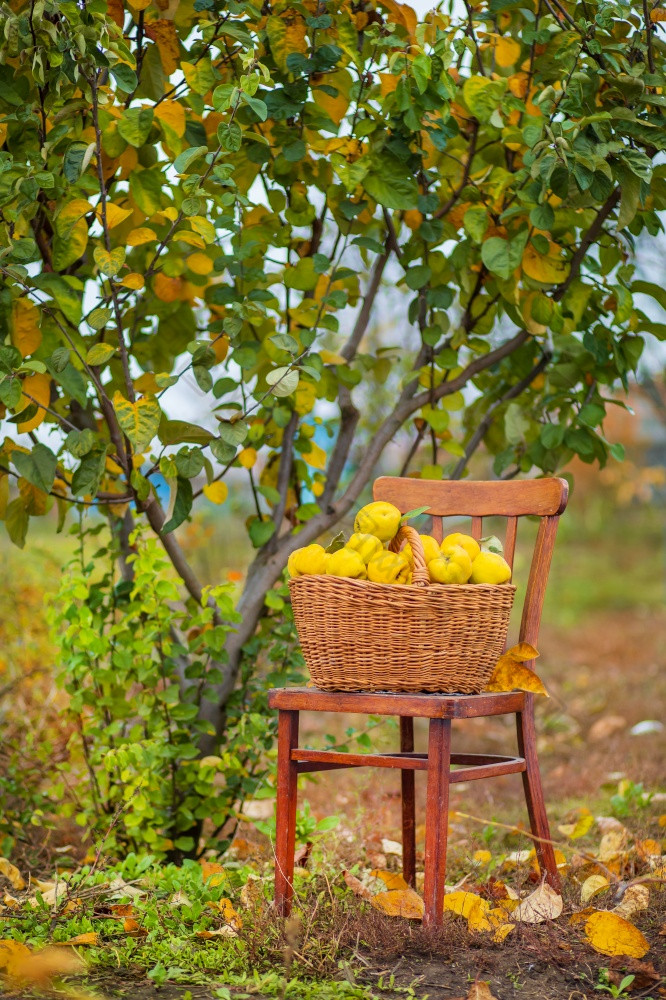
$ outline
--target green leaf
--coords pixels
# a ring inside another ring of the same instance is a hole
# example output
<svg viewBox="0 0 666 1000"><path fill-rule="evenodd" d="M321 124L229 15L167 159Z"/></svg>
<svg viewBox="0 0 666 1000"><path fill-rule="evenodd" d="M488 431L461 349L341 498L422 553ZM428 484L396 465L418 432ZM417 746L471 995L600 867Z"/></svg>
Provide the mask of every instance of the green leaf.
<svg viewBox="0 0 666 1000"><path fill-rule="evenodd" d="M113 404L120 427L129 440L136 451L143 451L158 433L162 413L158 402L153 395L145 395L133 403L123 397L117 390L113 398Z"/></svg>
<svg viewBox="0 0 666 1000"><path fill-rule="evenodd" d="M176 420L168 420L163 417L160 422L158 436L161 443L165 445L173 445L187 443L205 445L214 440L214 435L204 428L186 421Z"/></svg>
<svg viewBox="0 0 666 1000"><path fill-rule="evenodd" d="M148 138L153 122L153 108L134 108L124 109L122 116L118 122L117 127L118 132L127 143L136 148L143 146Z"/></svg>
<svg viewBox="0 0 666 1000"><path fill-rule="evenodd" d="M428 284L432 275L432 271L430 267L426 265L417 265L407 270L405 276L405 282L410 289L415 290L419 290Z"/></svg>
<svg viewBox="0 0 666 1000"><path fill-rule="evenodd" d="M257 517L252 519L249 528L249 533L252 544L255 548L260 548L269 541L275 531L275 524L271 519L261 520Z"/></svg>
<svg viewBox="0 0 666 1000"><path fill-rule="evenodd" d="M75 458L82 458L92 450L95 442L95 435L91 429L86 428L80 431L76 430L70 431L65 441L65 447Z"/></svg>
<svg viewBox="0 0 666 1000"><path fill-rule="evenodd" d="M188 173L190 167L195 161L208 152L208 146L197 146L186 150L179 154L174 161L173 166L176 172L180 174L184 174Z"/></svg>
<svg viewBox="0 0 666 1000"><path fill-rule="evenodd" d="M103 365L110 360L117 351L112 345L104 343L100 343L92 346L87 353L86 358L87 365L98 366Z"/></svg>
<svg viewBox="0 0 666 1000"><path fill-rule="evenodd" d="M22 548L24 547L29 524L29 516L24 506L22 498L18 497L8 504L6 512L5 523L7 532L11 540L17 547Z"/></svg>
<svg viewBox="0 0 666 1000"><path fill-rule="evenodd" d="M241 149L242 141L242 131L239 125L235 121L230 123L222 123L218 126L217 135L219 142L223 149L232 152L236 152Z"/></svg>
<svg viewBox="0 0 666 1000"><path fill-rule="evenodd" d="M417 508L415 508L409 511L402 515L400 522L402 524L407 524L411 520L416 518L426 513L432 508L428 505Z"/></svg>
<svg viewBox="0 0 666 1000"><path fill-rule="evenodd" d="M473 206L465 212L463 219L463 225L465 230L476 243L481 243L489 224L488 214L486 210L483 206Z"/></svg>
<svg viewBox="0 0 666 1000"><path fill-rule="evenodd" d="M297 369L290 369L287 367L279 367L269 372L266 376L266 381L274 395L280 397L284 397L290 395L297 389L299 381L299 374Z"/></svg>
<svg viewBox="0 0 666 1000"><path fill-rule="evenodd" d="M74 496L95 495L99 488L99 484L105 468L106 458L106 452L94 451L84 456L79 466L75 471L72 478L71 489Z"/></svg>
<svg viewBox="0 0 666 1000"><path fill-rule="evenodd" d="M32 451L26 454L17 450L12 451L12 461L19 474L34 486L46 493L52 489L55 478L57 463L56 455L45 445L37 442L33 447Z"/></svg>
<svg viewBox="0 0 666 1000"><path fill-rule="evenodd" d="M284 274L284 284L288 288L304 291L309 291L315 288L320 275L315 270L315 263L311 257L304 257L294 266L286 267Z"/></svg>
<svg viewBox="0 0 666 1000"><path fill-rule="evenodd" d="M193 490L190 480L179 476L176 482L176 493L171 518L166 522L161 530L161 534L168 534L173 531L186 520L192 508L193 498Z"/></svg>
<svg viewBox="0 0 666 1000"><path fill-rule="evenodd" d="M530 213L530 222L538 229L547 231L551 231L554 224L555 218L553 210L549 203L545 202L534 207Z"/></svg>
<svg viewBox="0 0 666 1000"><path fill-rule="evenodd" d="M363 182L366 191L377 203L389 209L402 210L412 209L416 207L418 198L418 188L416 180L406 165L389 153L383 153L372 157L370 169Z"/></svg>
<svg viewBox="0 0 666 1000"><path fill-rule="evenodd" d="M529 232L525 230L510 241L497 237L492 237L483 243L481 253L482 261L488 269L503 279L508 279L521 262Z"/></svg>
<svg viewBox="0 0 666 1000"><path fill-rule="evenodd" d="M102 273L112 277L116 276L124 264L126 255L124 247L118 247L110 251L99 246L94 249L93 255L95 262Z"/></svg>
<svg viewBox="0 0 666 1000"><path fill-rule="evenodd" d="M112 319L112 309L105 307L98 307L91 311L86 320L89 326L96 331L103 329Z"/></svg>
<svg viewBox="0 0 666 1000"><path fill-rule="evenodd" d="M505 80L491 80L483 76L473 75L466 80L463 86L463 96L466 104L471 113L482 122L489 122L494 111L500 107L507 85Z"/></svg>

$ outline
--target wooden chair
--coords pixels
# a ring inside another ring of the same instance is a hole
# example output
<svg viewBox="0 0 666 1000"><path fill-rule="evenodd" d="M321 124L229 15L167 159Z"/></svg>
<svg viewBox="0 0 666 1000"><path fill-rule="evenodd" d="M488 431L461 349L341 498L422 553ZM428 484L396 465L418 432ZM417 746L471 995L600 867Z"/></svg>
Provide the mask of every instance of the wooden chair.
<svg viewBox="0 0 666 1000"><path fill-rule="evenodd" d="M548 824L537 757L533 695L520 692L459 695L326 692L308 687L271 690L268 705L279 710L275 906L284 916L291 912L298 774L309 772L364 766L399 768L402 772L403 875L409 884L415 886L415 771L427 771L425 852L424 923L433 926L442 921L445 885L449 784L521 772L529 819L539 865L549 884L558 890L559 880ZM559 517L566 507L569 486L563 479L549 478L527 481L445 482L383 477L374 483L374 499L391 502L403 512L428 505L434 537L442 540L442 517L471 516L471 534L479 540L484 516L506 516L505 557L512 565L519 516L536 515L540 520L523 607L519 640L536 645ZM298 746L299 715L300 711L333 712L396 716L400 719L400 752L359 754L303 749ZM452 720L504 715L516 715L519 757L450 752ZM428 754L414 753L414 718L429 719Z"/></svg>

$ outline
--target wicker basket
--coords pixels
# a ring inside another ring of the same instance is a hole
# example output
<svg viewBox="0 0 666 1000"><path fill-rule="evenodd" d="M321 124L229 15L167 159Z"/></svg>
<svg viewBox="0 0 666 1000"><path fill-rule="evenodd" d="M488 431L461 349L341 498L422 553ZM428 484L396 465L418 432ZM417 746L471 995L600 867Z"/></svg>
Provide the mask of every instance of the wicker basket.
<svg viewBox="0 0 666 1000"><path fill-rule="evenodd" d="M396 552L409 540L414 558L413 584L394 585L322 575L302 576L289 581L294 618L305 660L314 684L320 689L338 691L386 691L456 693L469 694L482 692L504 648L516 587L511 585L439 585L430 583L419 535L414 528L403 526L389 547Z"/></svg>

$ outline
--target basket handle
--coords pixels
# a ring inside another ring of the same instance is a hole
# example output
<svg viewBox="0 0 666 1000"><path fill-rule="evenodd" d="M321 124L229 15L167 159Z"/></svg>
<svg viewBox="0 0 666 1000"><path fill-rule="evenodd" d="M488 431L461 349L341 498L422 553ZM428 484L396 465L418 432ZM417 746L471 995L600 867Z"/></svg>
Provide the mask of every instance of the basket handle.
<svg viewBox="0 0 666 1000"><path fill-rule="evenodd" d="M414 528L408 525L402 525L395 536L390 542L388 547L390 551L399 552L403 544L410 543L411 545L414 566L412 576L412 585L424 588L430 584L430 579L420 535Z"/></svg>

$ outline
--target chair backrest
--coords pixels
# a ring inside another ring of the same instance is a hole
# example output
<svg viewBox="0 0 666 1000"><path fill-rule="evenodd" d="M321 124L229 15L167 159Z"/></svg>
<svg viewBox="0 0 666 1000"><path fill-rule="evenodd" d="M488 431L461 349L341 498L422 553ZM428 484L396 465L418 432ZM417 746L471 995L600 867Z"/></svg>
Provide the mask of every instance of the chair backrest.
<svg viewBox="0 0 666 1000"><path fill-rule="evenodd" d="M483 517L506 517L507 523L504 545L505 559L513 566L518 520L522 516L537 516L541 519L533 553L521 621L520 640L536 645L559 517L566 507L568 498L568 485L565 479L555 478L518 481L441 481L394 477L381 477L374 482L373 499L391 502L403 513L426 506L426 513L432 517L432 534L440 542L443 536L442 517L471 517L471 535L478 540L483 536Z"/></svg>

